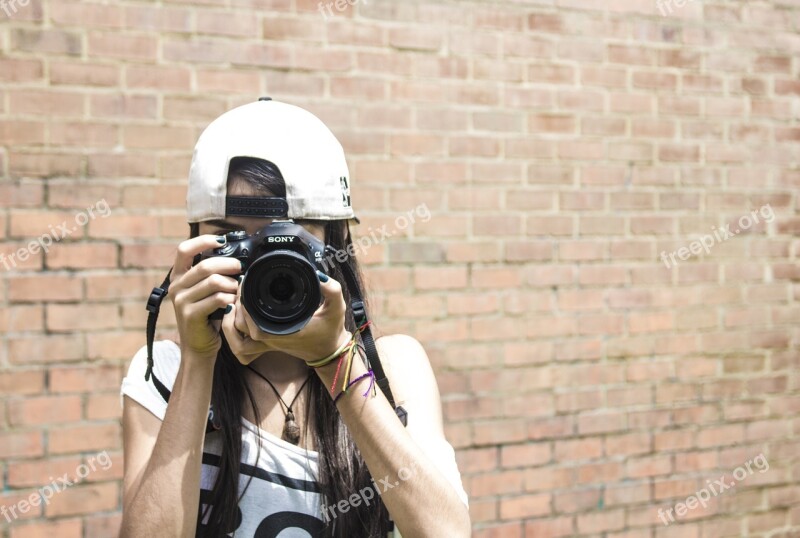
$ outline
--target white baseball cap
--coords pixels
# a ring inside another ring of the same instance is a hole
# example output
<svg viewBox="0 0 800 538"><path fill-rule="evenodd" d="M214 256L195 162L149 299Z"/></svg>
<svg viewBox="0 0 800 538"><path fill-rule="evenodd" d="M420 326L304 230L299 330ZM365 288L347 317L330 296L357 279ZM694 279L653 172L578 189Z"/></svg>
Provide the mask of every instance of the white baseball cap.
<svg viewBox="0 0 800 538"><path fill-rule="evenodd" d="M299 219L336 220L348 219L351 225L361 223L352 210L350 196L350 177L342 146L327 126L313 114L300 107L262 97L258 101L234 108L218 117L204 130L195 146L190 171L187 198L187 215L189 224L232 216L269 217ZM239 197L227 196L227 180L230 163L234 157L247 157L263 159L274 163L280 171L286 183L286 197Z"/></svg>

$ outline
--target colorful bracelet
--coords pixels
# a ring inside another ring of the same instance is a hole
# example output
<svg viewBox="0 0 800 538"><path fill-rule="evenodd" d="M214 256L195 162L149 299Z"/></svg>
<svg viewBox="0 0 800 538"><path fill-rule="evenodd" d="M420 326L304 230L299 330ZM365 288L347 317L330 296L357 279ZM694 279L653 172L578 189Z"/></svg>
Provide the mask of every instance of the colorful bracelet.
<svg viewBox="0 0 800 538"><path fill-rule="evenodd" d="M331 355L325 358L316 361L308 362L307 365L313 368L318 368L327 365L335 360L352 346L355 345L355 334L354 337L345 342L345 343Z"/></svg>
<svg viewBox="0 0 800 538"><path fill-rule="evenodd" d="M351 339L347 341L331 355L323 359L307 362L308 366L315 368L319 368L328 364L329 364L341 356L347 351L348 351L350 346L356 346L356 335L362 331L373 322L368 321L361 326L357 328Z"/></svg>
<svg viewBox="0 0 800 538"><path fill-rule="evenodd" d="M344 354L342 354L342 355L339 359L330 390L331 394L332 395L333 395L335 388L336 382L338 378L344 358ZM354 349L351 346L350 350Z"/></svg>
<svg viewBox="0 0 800 538"><path fill-rule="evenodd" d="M372 388L373 388L375 379L373 370L369 369L367 373L361 375L353 380L334 398L333 402L335 407L339 399L346 393L349 388L357 383L361 380L367 377L371 377L370 385L363 395L365 398Z"/></svg>

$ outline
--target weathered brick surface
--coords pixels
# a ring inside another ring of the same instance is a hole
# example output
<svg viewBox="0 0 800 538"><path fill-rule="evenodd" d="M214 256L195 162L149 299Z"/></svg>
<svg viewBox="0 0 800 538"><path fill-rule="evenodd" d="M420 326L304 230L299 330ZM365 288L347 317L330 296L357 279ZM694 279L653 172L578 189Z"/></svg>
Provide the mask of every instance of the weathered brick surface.
<svg viewBox="0 0 800 538"><path fill-rule="evenodd" d="M144 302L187 232L184 216L185 183L194 141L212 117L264 94L307 107L329 124L345 146L353 177L352 199L362 222L355 235L375 239L384 225L392 236L362 253L380 331L410 333L422 341L438 375L448 438L456 446L477 537L607 536L630 537L800 536L800 238L800 81L798 1L620 0L426 1L354 0L327 8L315 0L216 0L192 1L8 0L0 3L0 299L0 505L16 505L56 475L71 473L104 450L114 463L44 507L34 505L11 523L0 517L0 538L117 535L123 461L116 391L130 356L144 342ZM770 470L752 474L666 528L658 515L763 453ZM719 234L727 224L735 236L706 247L693 241ZM174 315L161 316L162 335L174 331ZM56 240L31 245L47 233Z"/></svg>

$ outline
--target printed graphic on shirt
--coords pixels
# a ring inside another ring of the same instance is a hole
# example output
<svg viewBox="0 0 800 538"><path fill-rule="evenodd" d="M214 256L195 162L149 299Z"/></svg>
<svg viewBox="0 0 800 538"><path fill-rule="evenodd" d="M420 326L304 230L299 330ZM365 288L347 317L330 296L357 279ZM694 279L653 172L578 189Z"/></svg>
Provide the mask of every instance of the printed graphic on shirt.
<svg viewBox="0 0 800 538"><path fill-rule="evenodd" d="M240 491L250 481L247 491L239 503L236 527L229 532L229 536L235 531L235 537L272 538L304 538L321 535L324 525L319 513L321 494L317 482L292 477L242 463L240 467ZM198 523L201 527L207 525L211 499L211 490L201 488L200 507L199 515L205 513L206 517ZM215 477L219 470L220 458L215 454L203 453L202 463L204 467L209 467Z"/></svg>

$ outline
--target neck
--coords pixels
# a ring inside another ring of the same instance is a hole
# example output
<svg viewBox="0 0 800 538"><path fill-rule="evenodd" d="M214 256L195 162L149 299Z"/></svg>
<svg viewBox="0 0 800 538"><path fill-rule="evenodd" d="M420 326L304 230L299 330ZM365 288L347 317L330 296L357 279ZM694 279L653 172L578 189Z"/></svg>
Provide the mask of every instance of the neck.
<svg viewBox="0 0 800 538"><path fill-rule="evenodd" d="M283 352L274 351L276 352L268 352L262 355L257 359L250 363L250 366L277 386L279 384L286 384L296 381L303 381L308 375L308 367L303 361Z"/></svg>

